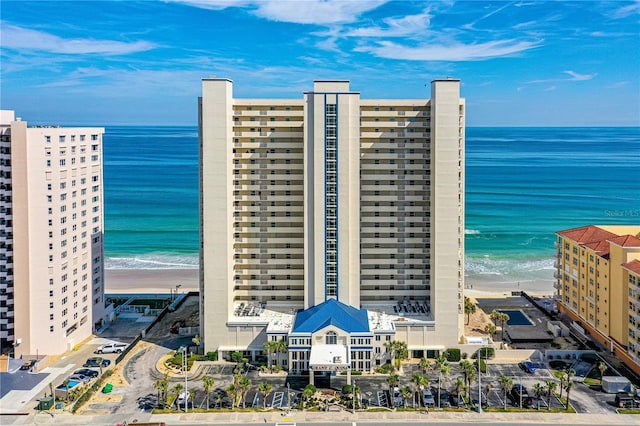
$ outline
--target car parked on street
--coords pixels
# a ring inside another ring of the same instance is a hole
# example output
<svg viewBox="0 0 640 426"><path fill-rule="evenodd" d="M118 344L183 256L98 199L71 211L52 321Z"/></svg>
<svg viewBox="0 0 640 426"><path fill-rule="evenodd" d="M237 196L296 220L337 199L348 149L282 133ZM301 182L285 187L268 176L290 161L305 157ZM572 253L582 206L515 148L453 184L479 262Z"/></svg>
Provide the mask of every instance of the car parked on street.
<svg viewBox="0 0 640 426"><path fill-rule="evenodd" d="M34 365L35 365L36 361L34 360L27 360L20 368L20 370L31 370Z"/></svg>
<svg viewBox="0 0 640 426"><path fill-rule="evenodd" d="M88 382L92 379L91 377L80 374L73 374L66 379L70 381L75 381L84 382L84 383Z"/></svg>
<svg viewBox="0 0 640 426"><path fill-rule="evenodd" d="M100 346L96 349L95 353L99 354L108 353L120 353L124 351L128 346L128 344L116 342L111 342L113 343L105 344Z"/></svg>
<svg viewBox="0 0 640 426"><path fill-rule="evenodd" d="M96 370L91 369L87 368L83 368L75 371L74 374L80 374L88 377L93 378L97 377L99 374L100 373Z"/></svg>
<svg viewBox="0 0 640 426"><path fill-rule="evenodd" d="M98 357L93 357L86 360L85 364L83 364L83 367L92 367L96 368L103 367L107 367L110 365L111 361L108 359L106 359Z"/></svg>

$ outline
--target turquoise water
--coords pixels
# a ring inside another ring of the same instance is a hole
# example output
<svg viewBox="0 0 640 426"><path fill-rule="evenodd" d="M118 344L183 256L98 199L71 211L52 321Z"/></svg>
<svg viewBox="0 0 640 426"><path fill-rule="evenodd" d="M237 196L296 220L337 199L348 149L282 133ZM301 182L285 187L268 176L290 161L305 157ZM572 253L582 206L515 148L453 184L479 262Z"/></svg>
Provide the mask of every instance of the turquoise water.
<svg viewBox="0 0 640 426"><path fill-rule="evenodd" d="M554 232L587 224L640 224L640 127L628 128L467 128L466 233L467 275L471 277L494 276L502 280L525 281L549 276L552 267ZM108 268L165 268L198 267L198 140L196 127L107 127L104 139L105 207L105 248Z"/></svg>

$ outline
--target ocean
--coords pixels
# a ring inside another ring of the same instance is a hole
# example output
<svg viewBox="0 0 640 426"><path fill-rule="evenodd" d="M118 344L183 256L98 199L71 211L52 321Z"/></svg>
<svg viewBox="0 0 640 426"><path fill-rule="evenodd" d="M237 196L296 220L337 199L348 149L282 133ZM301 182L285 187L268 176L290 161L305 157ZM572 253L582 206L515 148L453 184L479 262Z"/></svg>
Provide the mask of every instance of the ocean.
<svg viewBox="0 0 640 426"><path fill-rule="evenodd" d="M640 224L640 127L578 128L503 128L472 127L466 129L466 273L468 281L480 280L507 283L552 280L555 232L588 224ZM106 267L111 269L196 268L198 264L198 136L196 127L177 127L107 126L104 138L105 211L105 245Z"/></svg>

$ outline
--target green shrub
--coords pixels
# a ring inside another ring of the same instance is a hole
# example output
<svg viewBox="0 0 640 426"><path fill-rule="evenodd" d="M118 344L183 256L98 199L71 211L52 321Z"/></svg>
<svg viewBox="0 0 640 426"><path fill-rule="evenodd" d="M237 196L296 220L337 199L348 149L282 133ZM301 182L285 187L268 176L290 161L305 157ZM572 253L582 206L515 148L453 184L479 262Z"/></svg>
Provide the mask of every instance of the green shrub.
<svg viewBox="0 0 640 426"><path fill-rule="evenodd" d="M461 352L459 348L450 348L446 350L445 349L444 354L445 358L450 362L459 362L461 359Z"/></svg>
<svg viewBox="0 0 640 426"><path fill-rule="evenodd" d="M473 357L476 358L479 356L482 359L493 359L495 356L495 351L493 347L482 347L475 353Z"/></svg>
<svg viewBox="0 0 640 426"><path fill-rule="evenodd" d="M391 373L395 371L395 369L392 364L388 362L383 365L376 367L374 371L377 373L382 374L387 374Z"/></svg>

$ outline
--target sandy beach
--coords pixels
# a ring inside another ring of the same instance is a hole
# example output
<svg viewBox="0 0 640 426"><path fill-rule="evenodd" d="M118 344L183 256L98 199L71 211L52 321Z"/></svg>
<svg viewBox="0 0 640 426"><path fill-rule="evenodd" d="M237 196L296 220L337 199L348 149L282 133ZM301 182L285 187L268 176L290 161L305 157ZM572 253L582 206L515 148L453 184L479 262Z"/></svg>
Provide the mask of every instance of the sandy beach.
<svg viewBox="0 0 640 426"><path fill-rule="evenodd" d="M198 291L199 287L199 269L106 269L105 274L105 292L109 294L164 293L168 294L180 284L179 292ZM467 277L465 284L465 293L469 295L478 296L499 294L500 295L509 294L513 291L525 291L532 295L550 295L554 294L553 280L501 281L493 275Z"/></svg>
<svg viewBox="0 0 640 426"><path fill-rule="evenodd" d="M167 294L176 289L176 285L180 285L178 292L198 291L199 287L199 269L105 269L105 293L110 294L167 293Z"/></svg>

